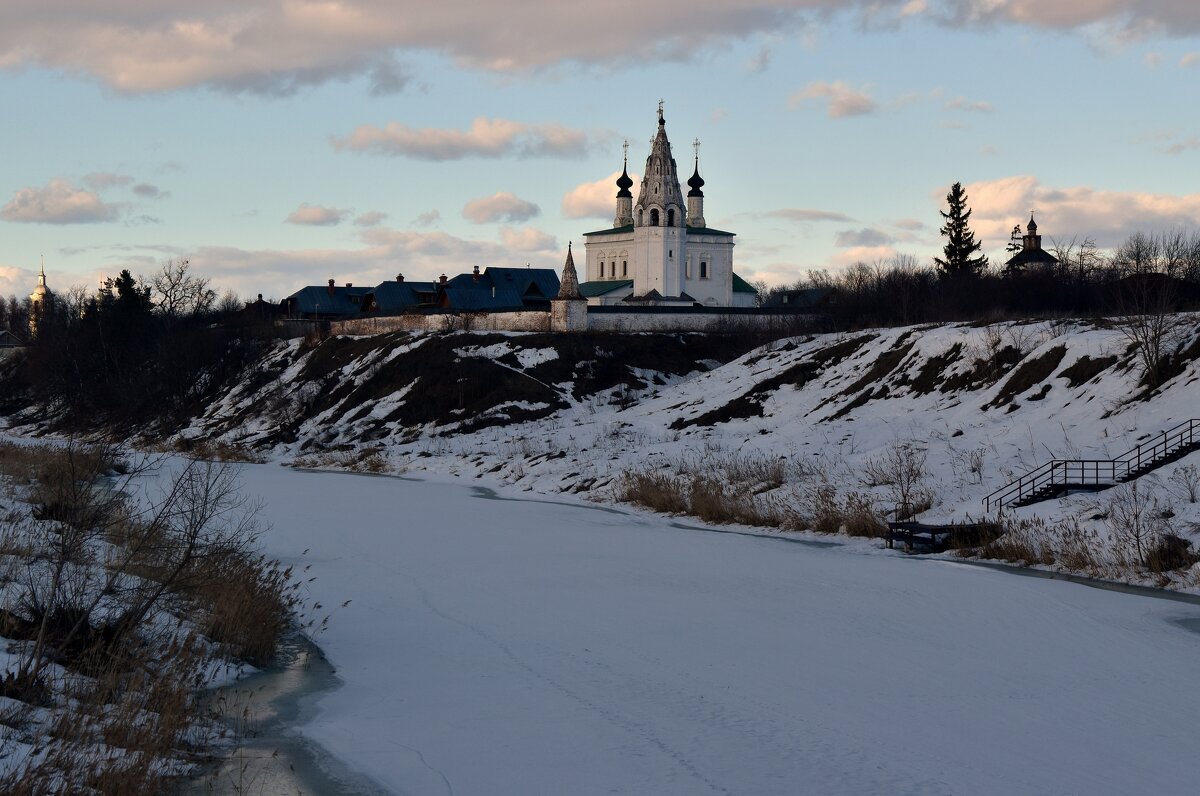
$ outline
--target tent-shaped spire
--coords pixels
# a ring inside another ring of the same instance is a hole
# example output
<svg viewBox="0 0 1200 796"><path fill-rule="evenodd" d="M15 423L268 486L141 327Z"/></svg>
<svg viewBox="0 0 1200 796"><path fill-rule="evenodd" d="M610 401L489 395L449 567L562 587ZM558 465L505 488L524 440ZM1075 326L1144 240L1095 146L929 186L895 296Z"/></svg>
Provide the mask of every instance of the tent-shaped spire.
<svg viewBox="0 0 1200 796"><path fill-rule="evenodd" d="M560 289L556 297L557 300L582 300L583 296L580 291L578 277L573 258L571 241L569 243L568 250L560 282Z"/></svg>

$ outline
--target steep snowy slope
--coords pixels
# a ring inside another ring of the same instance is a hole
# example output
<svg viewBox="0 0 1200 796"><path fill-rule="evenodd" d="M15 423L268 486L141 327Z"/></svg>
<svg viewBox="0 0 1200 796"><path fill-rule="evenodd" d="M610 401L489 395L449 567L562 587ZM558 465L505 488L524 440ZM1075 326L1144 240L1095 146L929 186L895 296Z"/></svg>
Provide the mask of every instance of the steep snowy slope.
<svg viewBox="0 0 1200 796"><path fill-rule="evenodd" d="M879 516L894 515L897 502L917 503L925 520L979 518L985 495L1051 459L1108 459L1200 413L1200 321L1185 315L1161 387L1146 387L1135 349L1119 327L1091 322L957 324L802 337L776 341L738 356L736 341L698 335L568 336L473 334L336 338L304 351L298 343L284 344L262 363L255 377L234 389L180 435L184 439L213 439L257 447L282 460L313 466L484 474L542 492L573 491L602 501L627 496L630 472L681 483L681 489L723 491L756 510L738 515L790 528L812 527L818 487L845 505L867 505ZM1198 453L1143 478L1173 532L1187 533L1200 516L1176 470L1200 464ZM1102 534L1105 494L1072 496L1016 510L1015 517L1080 520ZM909 464L917 470L903 478L895 471Z"/></svg>

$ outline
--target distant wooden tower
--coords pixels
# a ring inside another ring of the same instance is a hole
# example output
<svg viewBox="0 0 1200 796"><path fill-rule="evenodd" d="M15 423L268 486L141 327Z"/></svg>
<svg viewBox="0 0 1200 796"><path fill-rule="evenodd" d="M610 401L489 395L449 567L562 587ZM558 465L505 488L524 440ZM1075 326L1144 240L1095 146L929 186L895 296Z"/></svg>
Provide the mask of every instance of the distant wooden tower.
<svg viewBox="0 0 1200 796"><path fill-rule="evenodd" d="M1038 228L1031 212L1031 217L1027 227L1027 231L1022 238L1022 249L1006 262L1005 269L1006 273L1020 273L1028 270L1032 267L1051 267L1057 265L1059 261L1051 254L1042 248L1042 236L1038 234Z"/></svg>

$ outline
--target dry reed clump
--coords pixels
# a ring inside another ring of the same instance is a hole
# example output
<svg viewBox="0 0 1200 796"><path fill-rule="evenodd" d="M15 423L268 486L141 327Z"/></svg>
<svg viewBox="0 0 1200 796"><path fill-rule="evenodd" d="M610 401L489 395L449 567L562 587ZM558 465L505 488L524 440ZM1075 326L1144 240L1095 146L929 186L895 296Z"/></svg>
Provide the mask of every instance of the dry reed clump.
<svg viewBox="0 0 1200 796"><path fill-rule="evenodd" d="M629 472L622 475L618 481L615 494L619 500L669 514L682 514L688 512L689 502L685 484L682 480L666 473L655 471L651 472Z"/></svg>
<svg viewBox="0 0 1200 796"><path fill-rule="evenodd" d="M261 668L272 661L281 638L293 622L293 617L301 602L297 592L299 585L292 577L292 569L264 557L236 551L207 569L194 595L204 614L201 630L208 639L232 647L234 657Z"/></svg>
<svg viewBox="0 0 1200 796"><path fill-rule="evenodd" d="M692 479L687 492L688 513L710 523L721 524L731 523L763 527L781 527L784 518L773 501L766 499L756 500L754 495L744 492L740 492L710 478L699 476Z"/></svg>
<svg viewBox="0 0 1200 796"><path fill-rule="evenodd" d="M173 446L173 452L179 453L193 459L224 462L247 463L264 463L268 460L266 456L253 450L246 446L222 441L196 440L177 438Z"/></svg>
<svg viewBox="0 0 1200 796"><path fill-rule="evenodd" d="M888 527L877 512L868 496L858 492L850 492L846 496L842 505L842 524L846 534L850 536L881 538L887 537Z"/></svg>
<svg viewBox="0 0 1200 796"><path fill-rule="evenodd" d="M616 499L672 514L687 514L711 523L730 523L785 530L812 530L816 532L880 538L886 536L887 526L868 493L852 491L842 495L821 467L790 462L787 458L754 453L723 454L718 450L706 450L703 455L681 457L671 469L627 473L618 481ZM904 487L911 492L913 477L908 477Z"/></svg>
<svg viewBox="0 0 1200 796"><path fill-rule="evenodd" d="M1110 569L1107 551L1097 532L1082 527L1078 520L1071 518L1051 524L1039 518L1024 520L1002 519L998 525L995 538L973 550L965 548L959 552L964 556L976 551L981 558L1002 560L1011 563L1025 565L1058 566L1068 571L1094 576L1103 574Z"/></svg>
<svg viewBox="0 0 1200 796"><path fill-rule="evenodd" d="M660 471L626 473L619 479L616 489L617 499L669 514L686 514L714 524L739 524L763 527L783 527L786 514L780 510L776 502L768 497L758 496L712 477L696 475L688 479Z"/></svg>

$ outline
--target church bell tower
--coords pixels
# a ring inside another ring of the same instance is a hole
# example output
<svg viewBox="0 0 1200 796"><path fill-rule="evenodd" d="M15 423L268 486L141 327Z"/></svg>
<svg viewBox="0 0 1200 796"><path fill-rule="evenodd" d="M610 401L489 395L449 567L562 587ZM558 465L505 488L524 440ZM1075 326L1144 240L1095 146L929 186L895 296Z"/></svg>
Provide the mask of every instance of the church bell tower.
<svg viewBox="0 0 1200 796"><path fill-rule="evenodd" d="M665 128L663 104L660 100L658 110L658 126L646 164L637 201L633 208L634 240L636 272L634 276L637 293L644 294L656 289L662 297L677 296L682 293L685 237L685 206L675 162Z"/></svg>

